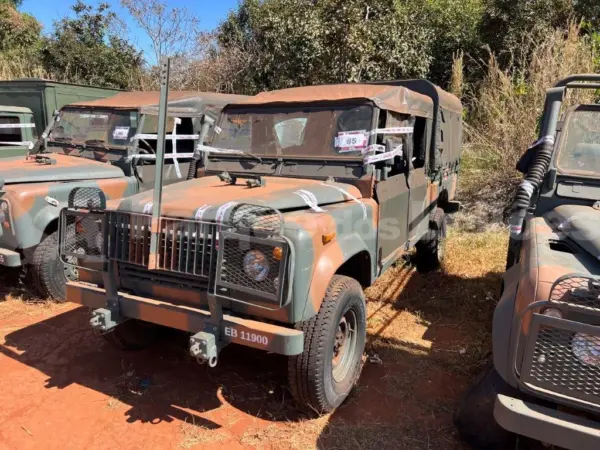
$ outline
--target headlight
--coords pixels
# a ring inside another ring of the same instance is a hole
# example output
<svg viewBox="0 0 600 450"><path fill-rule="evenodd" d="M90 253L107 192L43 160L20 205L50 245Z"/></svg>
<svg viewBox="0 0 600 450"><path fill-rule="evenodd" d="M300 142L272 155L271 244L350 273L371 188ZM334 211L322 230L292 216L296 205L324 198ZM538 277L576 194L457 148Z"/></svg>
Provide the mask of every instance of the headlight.
<svg viewBox="0 0 600 450"><path fill-rule="evenodd" d="M571 346L573 353L582 364L590 366L600 367L600 337L577 333L573 338Z"/></svg>
<svg viewBox="0 0 600 450"><path fill-rule="evenodd" d="M268 260L264 253L258 250L250 250L244 257L243 261L243 265L244 271L248 277L254 280L259 282L264 280L267 276L269 272L270 268Z"/></svg>

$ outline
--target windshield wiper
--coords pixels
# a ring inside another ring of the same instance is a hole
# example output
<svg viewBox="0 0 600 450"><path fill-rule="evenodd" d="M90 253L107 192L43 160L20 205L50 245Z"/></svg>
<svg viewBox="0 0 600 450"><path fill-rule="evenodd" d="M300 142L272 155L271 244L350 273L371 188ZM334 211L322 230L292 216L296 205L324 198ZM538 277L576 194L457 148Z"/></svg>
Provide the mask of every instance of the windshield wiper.
<svg viewBox="0 0 600 450"><path fill-rule="evenodd" d="M87 140L84 142L86 146L87 145L94 147L99 147L103 149L107 149L106 144L105 146L105 141L100 139L89 139L91 140Z"/></svg>
<svg viewBox="0 0 600 450"><path fill-rule="evenodd" d="M256 160L261 163L262 163L262 158L258 156L251 153L252 152L241 151L239 154Z"/></svg>
<svg viewBox="0 0 600 450"><path fill-rule="evenodd" d="M68 137L58 137L50 139L50 142L66 143L70 143L74 140L72 138Z"/></svg>

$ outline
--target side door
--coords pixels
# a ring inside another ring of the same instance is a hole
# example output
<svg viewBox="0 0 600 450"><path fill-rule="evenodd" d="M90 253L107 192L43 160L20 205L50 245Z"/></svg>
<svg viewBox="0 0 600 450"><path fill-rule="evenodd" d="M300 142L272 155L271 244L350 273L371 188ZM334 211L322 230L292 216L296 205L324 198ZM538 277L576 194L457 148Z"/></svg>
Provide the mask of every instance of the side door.
<svg viewBox="0 0 600 450"><path fill-rule="evenodd" d="M0 112L0 159L5 158L25 155L29 149L26 131L30 123L25 123L25 115L18 113Z"/></svg>
<svg viewBox="0 0 600 450"><path fill-rule="evenodd" d="M414 127L414 133L407 135L384 135L383 139L378 136L378 143L384 144L385 140L390 140L393 147L401 144L403 137L407 144L403 150L402 158L397 157L386 179L376 183L375 190L379 206L378 251L378 259L381 272L385 270L399 258L406 250L409 243L414 245L414 239L428 222L428 217L423 217L423 207L427 194L427 180L425 169L427 160L426 143L427 124L425 118L404 116L387 111L387 121L380 123L380 127ZM412 159L412 167L409 171L408 159Z"/></svg>

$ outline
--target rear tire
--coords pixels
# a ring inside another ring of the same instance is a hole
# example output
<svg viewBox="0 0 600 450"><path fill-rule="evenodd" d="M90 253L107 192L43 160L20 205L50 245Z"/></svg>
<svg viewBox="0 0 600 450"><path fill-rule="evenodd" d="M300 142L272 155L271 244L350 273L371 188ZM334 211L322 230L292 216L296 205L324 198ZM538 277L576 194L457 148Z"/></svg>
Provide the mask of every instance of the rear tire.
<svg viewBox="0 0 600 450"><path fill-rule="evenodd" d="M423 273L435 270L440 267L443 256L443 241L446 235L446 217L442 208L436 208L430 220L429 230L427 232L416 245L417 254L416 257L416 266L418 271Z"/></svg>
<svg viewBox="0 0 600 450"><path fill-rule="evenodd" d="M114 347L120 350L130 351L143 349L150 346L156 342L160 336L161 326L135 319L130 319L118 325L112 330L102 334L103 338Z"/></svg>
<svg viewBox="0 0 600 450"><path fill-rule="evenodd" d="M27 269L31 271L31 280L41 296L45 298L50 298L59 302L64 302L66 299L66 289L67 275L70 274L69 279L77 280L77 271L65 265L60 258L58 250L58 231L55 231L44 238L34 251L32 265Z"/></svg>
<svg viewBox="0 0 600 450"><path fill-rule="evenodd" d="M304 333L304 353L289 358L288 371L289 386L294 399L305 408L319 414L331 412L345 400L359 378L363 363L362 359L366 338L366 307L362 288L356 280L345 276L335 275L332 279L318 313L309 320L297 325Z"/></svg>

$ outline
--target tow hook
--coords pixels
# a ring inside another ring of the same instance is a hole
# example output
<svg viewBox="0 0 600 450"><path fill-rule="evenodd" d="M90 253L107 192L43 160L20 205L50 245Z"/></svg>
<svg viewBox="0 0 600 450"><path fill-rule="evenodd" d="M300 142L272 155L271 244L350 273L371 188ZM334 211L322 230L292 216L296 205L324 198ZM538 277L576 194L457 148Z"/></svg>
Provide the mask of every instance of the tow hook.
<svg viewBox="0 0 600 450"><path fill-rule="evenodd" d="M92 311L92 316L90 320L90 325L95 329L105 332L110 330L116 327L122 320L118 314L114 314L111 310L104 308L100 308Z"/></svg>
<svg viewBox="0 0 600 450"><path fill-rule="evenodd" d="M197 333L190 337L190 346L189 350L191 355L201 364L208 362L208 365L212 368L216 366L218 361L218 353L216 337L213 333L203 331Z"/></svg>

